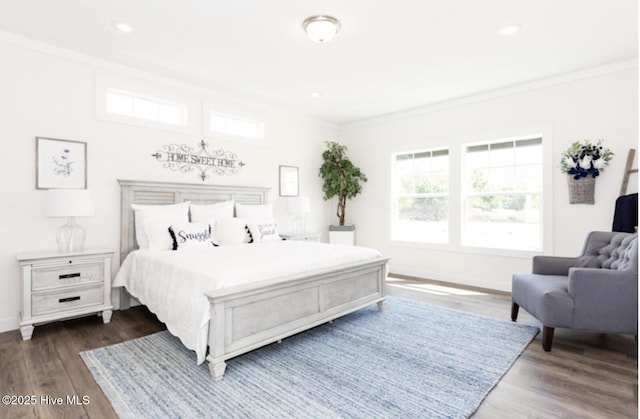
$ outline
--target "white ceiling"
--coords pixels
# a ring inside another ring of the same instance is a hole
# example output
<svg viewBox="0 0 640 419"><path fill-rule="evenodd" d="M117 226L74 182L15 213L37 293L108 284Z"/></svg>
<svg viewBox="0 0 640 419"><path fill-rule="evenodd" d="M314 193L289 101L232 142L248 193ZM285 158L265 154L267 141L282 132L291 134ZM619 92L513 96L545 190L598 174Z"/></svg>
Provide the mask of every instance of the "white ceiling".
<svg viewBox="0 0 640 419"><path fill-rule="evenodd" d="M361 0L12 0L0 0L0 30L179 80L204 86L218 92L339 124L344 124L539 79L638 58L638 2L634 0ZM329 14L341 20L342 30L330 44L316 44L307 39L301 27L302 20L313 14ZM523 29L511 38L497 35L498 29L514 22ZM125 21L134 27L134 32L127 35L114 31L111 21ZM311 98L312 91L322 92L321 98Z"/></svg>

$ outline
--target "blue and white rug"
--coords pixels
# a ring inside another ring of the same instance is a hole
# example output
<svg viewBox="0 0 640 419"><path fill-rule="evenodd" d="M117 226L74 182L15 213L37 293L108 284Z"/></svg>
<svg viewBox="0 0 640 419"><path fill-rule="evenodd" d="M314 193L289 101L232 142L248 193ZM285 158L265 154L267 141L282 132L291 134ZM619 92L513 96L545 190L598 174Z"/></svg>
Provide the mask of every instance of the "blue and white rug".
<svg viewBox="0 0 640 419"><path fill-rule="evenodd" d="M375 305L324 325L230 360L223 381L213 382L206 364L196 366L196 356L166 331L114 345L81 353L83 359L119 416L125 418L371 418L465 418L472 414L538 332L538 328L505 321L501 321L398 298L389 298L386 312L378 312Z"/></svg>

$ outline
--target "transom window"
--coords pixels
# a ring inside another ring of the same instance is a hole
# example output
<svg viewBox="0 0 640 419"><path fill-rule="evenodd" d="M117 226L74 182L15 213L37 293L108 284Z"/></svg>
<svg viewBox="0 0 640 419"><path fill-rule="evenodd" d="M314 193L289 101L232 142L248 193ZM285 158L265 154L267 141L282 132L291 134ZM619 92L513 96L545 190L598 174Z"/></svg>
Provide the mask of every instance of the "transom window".
<svg viewBox="0 0 640 419"><path fill-rule="evenodd" d="M106 88L106 112L116 115L147 120L172 125L183 126L187 126L187 105L159 98L119 89L111 88Z"/></svg>
<svg viewBox="0 0 640 419"><path fill-rule="evenodd" d="M391 240L433 243L446 243L449 239L449 153L448 149L434 149L408 153L399 153L392 156L393 185L392 190L392 215Z"/></svg>
<svg viewBox="0 0 640 419"><path fill-rule="evenodd" d="M264 123L262 121L214 111L209 111L209 119L208 130L212 133L223 134L255 141L259 141L263 139Z"/></svg>

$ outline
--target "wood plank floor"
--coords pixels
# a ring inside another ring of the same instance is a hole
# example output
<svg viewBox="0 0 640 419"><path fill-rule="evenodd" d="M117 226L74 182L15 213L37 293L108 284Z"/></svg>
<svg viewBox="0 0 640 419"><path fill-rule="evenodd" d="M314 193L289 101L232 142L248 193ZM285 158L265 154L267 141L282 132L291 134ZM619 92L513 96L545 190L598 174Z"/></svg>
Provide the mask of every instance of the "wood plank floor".
<svg viewBox="0 0 640 419"><path fill-rule="evenodd" d="M541 333L537 336L494 389L489 394L473 417L484 418L638 418L637 387L637 345L633 336L593 334L557 329L552 351L546 354L541 347ZM85 366L78 353L82 351L104 346L146 335L165 329L164 325L143 307L114 312L111 324L103 325L97 316L71 320L36 327L31 341L22 341L18 330L0 334L0 395L36 395L36 403L28 406L0 406L0 418L50 418L57 417L80 418L112 418L116 416L109 403ZM456 286L430 281L419 281L406 278L389 278L388 294L424 301L485 316L508 320L510 311L510 298L507 294ZM537 321L520 309L519 322L538 325ZM46 404L45 396L64 399L61 405ZM76 403L67 404L67 396L79 396ZM89 403L83 404L82 397L87 395Z"/></svg>

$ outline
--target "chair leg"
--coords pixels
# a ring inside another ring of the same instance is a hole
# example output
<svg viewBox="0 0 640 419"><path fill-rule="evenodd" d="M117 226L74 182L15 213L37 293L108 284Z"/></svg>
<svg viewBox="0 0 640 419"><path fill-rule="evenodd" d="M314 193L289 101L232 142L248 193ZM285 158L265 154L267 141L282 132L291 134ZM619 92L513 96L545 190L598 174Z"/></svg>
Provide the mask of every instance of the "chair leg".
<svg viewBox="0 0 640 419"><path fill-rule="evenodd" d="M543 342L542 344L544 351L549 352L551 349L553 339L554 329L555 328L544 326L543 327Z"/></svg>
<svg viewBox="0 0 640 419"><path fill-rule="evenodd" d="M519 305L517 303L513 302L512 301L511 313L511 317L512 321L516 321L517 319L519 309Z"/></svg>

